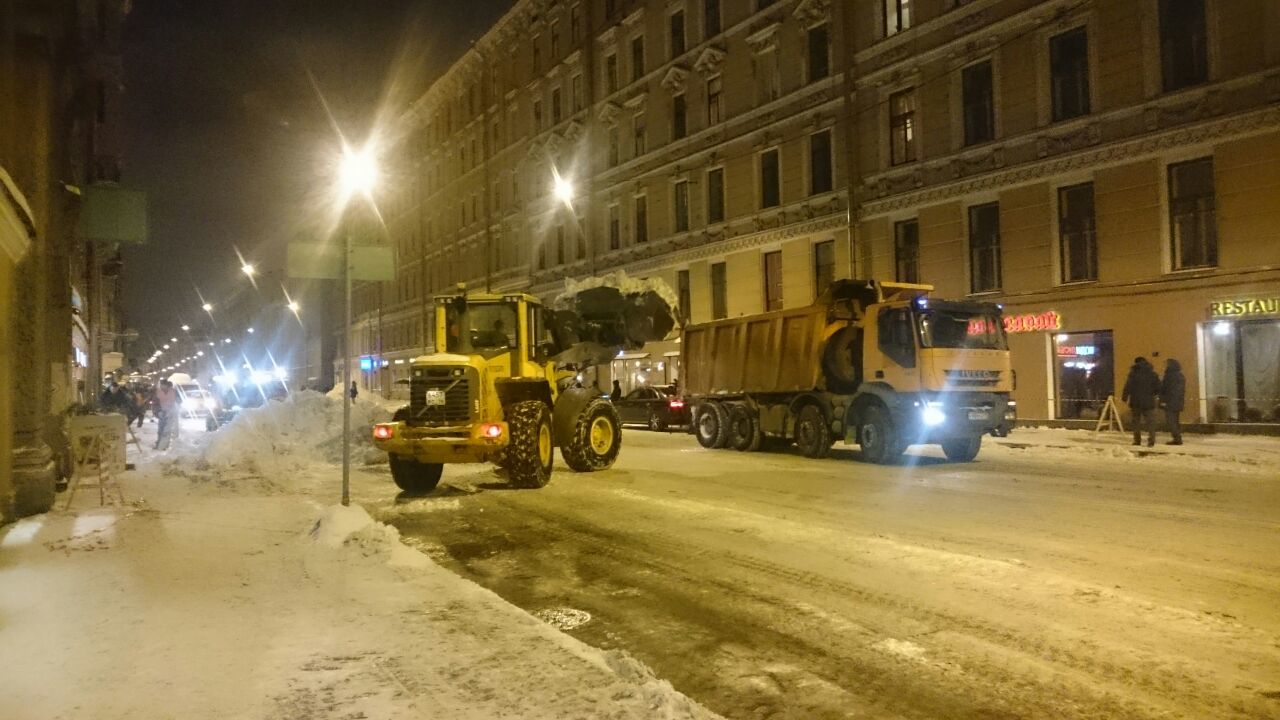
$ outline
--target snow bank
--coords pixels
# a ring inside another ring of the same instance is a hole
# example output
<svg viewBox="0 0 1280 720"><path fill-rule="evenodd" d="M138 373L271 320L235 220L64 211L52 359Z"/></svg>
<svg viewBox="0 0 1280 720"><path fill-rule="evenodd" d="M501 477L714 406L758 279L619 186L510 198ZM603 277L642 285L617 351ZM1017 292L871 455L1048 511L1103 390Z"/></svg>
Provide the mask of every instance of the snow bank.
<svg viewBox="0 0 1280 720"><path fill-rule="evenodd" d="M214 468L237 467L252 471L277 472L318 459L333 462L340 461L342 444L342 395L328 396L314 391L300 391L283 400L267 402L263 407L245 410L214 434L203 450L201 460ZM354 462L368 464L386 460L385 456L372 446L371 428L374 423L390 420L391 411L368 400L358 399L353 403L351 423L352 457Z"/></svg>
<svg viewBox="0 0 1280 720"><path fill-rule="evenodd" d="M583 291L601 287L608 287L617 289L625 296L637 297L647 292L652 292L659 296L673 312L680 306L679 299L674 290L663 279L654 277L641 279L631 277L623 270L613 272L577 281L571 278L565 278L565 289L554 299L554 306L561 309L570 307L574 298Z"/></svg>
<svg viewBox="0 0 1280 720"><path fill-rule="evenodd" d="M359 547L363 554L383 556L389 565L405 567L426 567L431 565L430 560L424 555L402 543L397 528L375 521L362 506L356 505L351 506L334 505L326 507L309 532L316 544L335 549L350 545Z"/></svg>

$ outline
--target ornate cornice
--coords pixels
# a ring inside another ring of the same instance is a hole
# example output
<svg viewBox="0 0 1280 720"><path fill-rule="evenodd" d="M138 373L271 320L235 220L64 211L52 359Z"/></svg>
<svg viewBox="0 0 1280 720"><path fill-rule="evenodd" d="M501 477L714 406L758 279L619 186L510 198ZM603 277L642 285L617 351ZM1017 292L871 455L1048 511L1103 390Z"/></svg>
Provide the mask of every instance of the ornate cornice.
<svg viewBox="0 0 1280 720"><path fill-rule="evenodd" d="M677 244L674 238L667 238L650 243L659 254L626 262L621 268L630 271L651 271L677 264L682 264L730 254L736 252L781 242L803 236L847 228L847 213L838 210L833 213L816 218L742 234L726 239L716 239L696 247L664 252L667 246ZM723 231L704 231L703 236L708 238L723 237Z"/></svg>
<svg viewBox="0 0 1280 720"><path fill-rule="evenodd" d="M746 37L747 42L755 53L759 53L775 49L777 45L777 33L782 24L776 21L770 23L755 31Z"/></svg>
<svg viewBox="0 0 1280 720"><path fill-rule="evenodd" d="M611 124L615 121L618 115L622 110L621 106L611 101L607 101L602 103L597 113L597 117L602 123Z"/></svg>
<svg viewBox="0 0 1280 720"><path fill-rule="evenodd" d="M673 93L677 93L683 91L689 74L688 70L678 65L673 65L668 69L661 82L662 87Z"/></svg>
<svg viewBox="0 0 1280 720"><path fill-rule="evenodd" d="M1273 106L1251 112L1172 129L1100 147L1076 151L1068 155L1021 165L1005 170L994 169L980 176L922 187L927 183L911 174L911 186L922 188L917 190L907 188L891 197L862 203L858 212L859 218L871 217L904 209L933 204L974 193L996 190L1046 179L1062 174L1145 159L1175 148L1218 141L1222 142L1239 137L1273 130L1280 125L1280 107ZM871 180L867 186L886 188L886 180ZM1024 139L1023 144L1032 140Z"/></svg>
<svg viewBox="0 0 1280 720"><path fill-rule="evenodd" d="M800 0L793 12L793 16L801 23L807 26L816 25L829 19L830 0Z"/></svg>
<svg viewBox="0 0 1280 720"><path fill-rule="evenodd" d="M706 75L711 75L719 72L726 54L725 51L713 46L707 46L699 55L694 64L694 69Z"/></svg>

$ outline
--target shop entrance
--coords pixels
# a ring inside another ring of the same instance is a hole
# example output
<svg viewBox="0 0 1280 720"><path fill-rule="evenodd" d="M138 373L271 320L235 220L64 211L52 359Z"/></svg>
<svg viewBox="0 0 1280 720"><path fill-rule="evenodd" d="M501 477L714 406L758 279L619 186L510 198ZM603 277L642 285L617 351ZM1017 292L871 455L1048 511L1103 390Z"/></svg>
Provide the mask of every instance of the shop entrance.
<svg viewBox="0 0 1280 720"><path fill-rule="evenodd" d="M1057 419L1096 419L1109 396L1114 394L1114 347L1111 330L1055 334L1053 339L1056 415Z"/></svg>
<svg viewBox="0 0 1280 720"><path fill-rule="evenodd" d="M1215 321L1201 325L1205 396L1208 416L1211 422L1280 422L1280 320L1267 319L1261 320Z"/></svg>

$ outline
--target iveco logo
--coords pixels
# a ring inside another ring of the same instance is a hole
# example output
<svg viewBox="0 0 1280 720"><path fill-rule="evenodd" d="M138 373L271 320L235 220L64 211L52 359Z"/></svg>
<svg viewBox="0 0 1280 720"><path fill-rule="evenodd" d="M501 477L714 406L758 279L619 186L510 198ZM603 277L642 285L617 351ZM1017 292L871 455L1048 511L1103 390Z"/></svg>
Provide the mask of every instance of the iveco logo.
<svg viewBox="0 0 1280 720"><path fill-rule="evenodd" d="M945 374L950 378L976 380L989 380L998 379L1001 373L997 370L964 370L946 369Z"/></svg>

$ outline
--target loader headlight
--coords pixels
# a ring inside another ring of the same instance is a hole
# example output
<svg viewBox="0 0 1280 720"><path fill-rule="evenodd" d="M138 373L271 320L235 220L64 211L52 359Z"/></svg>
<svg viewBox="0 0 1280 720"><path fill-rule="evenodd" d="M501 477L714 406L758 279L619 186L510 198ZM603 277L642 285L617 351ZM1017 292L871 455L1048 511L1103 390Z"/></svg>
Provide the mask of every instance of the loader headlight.
<svg viewBox="0 0 1280 720"><path fill-rule="evenodd" d="M387 440L392 438L395 433L394 425L388 424L375 424L372 431L373 438L379 440Z"/></svg>

